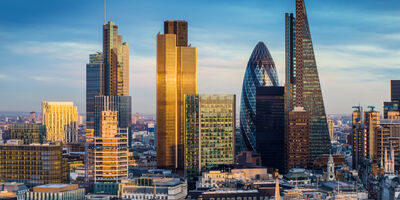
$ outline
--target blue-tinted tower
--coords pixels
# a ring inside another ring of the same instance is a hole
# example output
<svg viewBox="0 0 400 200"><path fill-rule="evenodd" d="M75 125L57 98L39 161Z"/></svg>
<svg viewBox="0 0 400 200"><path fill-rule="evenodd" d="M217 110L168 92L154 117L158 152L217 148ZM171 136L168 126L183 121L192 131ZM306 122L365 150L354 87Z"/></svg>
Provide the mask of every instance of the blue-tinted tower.
<svg viewBox="0 0 400 200"><path fill-rule="evenodd" d="M254 49L248 62L243 82L240 112L240 127L244 142L248 151L256 151L256 88L260 86L279 86L278 77L274 61L267 47L263 42L259 42Z"/></svg>

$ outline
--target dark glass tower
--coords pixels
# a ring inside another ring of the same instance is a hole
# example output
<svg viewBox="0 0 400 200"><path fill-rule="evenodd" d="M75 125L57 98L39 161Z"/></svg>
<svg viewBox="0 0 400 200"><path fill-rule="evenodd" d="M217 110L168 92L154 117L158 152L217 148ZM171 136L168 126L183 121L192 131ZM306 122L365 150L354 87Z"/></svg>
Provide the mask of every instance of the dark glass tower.
<svg viewBox="0 0 400 200"><path fill-rule="evenodd" d="M284 132L285 128L284 117L284 87L276 86L278 87L257 87L256 90L256 139L256 150L261 156L262 166L278 169L283 172L284 166Z"/></svg>
<svg viewBox="0 0 400 200"><path fill-rule="evenodd" d="M293 14L286 14L286 37L285 41L286 59L286 82L287 110L289 111L293 110L296 106L304 107L306 111L310 112L310 161L313 162L313 160L322 154L328 154L331 148L329 134L321 88L318 73L309 26L305 7L304 0L296 0L296 18L293 17ZM300 79L294 78L301 75ZM303 83L298 83L298 79ZM302 94L297 96L296 93ZM302 105L296 105L300 103Z"/></svg>
<svg viewBox="0 0 400 200"><path fill-rule="evenodd" d="M263 42L259 42L254 49L248 62L243 82L242 91L241 105L240 110L240 123L241 133L246 146L247 150L252 151L256 151L256 88L260 86L278 86L279 84L278 78L274 62L272 57L269 51Z"/></svg>
<svg viewBox="0 0 400 200"><path fill-rule="evenodd" d="M91 129L94 130L94 120L95 104L94 100L95 96L99 96L104 95L103 84L103 74L104 68L103 61L103 57L102 53L98 53L96 54L90 54L89 61L89 62L86 66L86 121L87 129Z"/></svg>
<svg viewBox="0 0 400 200"><path fill-rule="evenodd" d="M391 80L391 101L400 101L400 80Z"/></svg>

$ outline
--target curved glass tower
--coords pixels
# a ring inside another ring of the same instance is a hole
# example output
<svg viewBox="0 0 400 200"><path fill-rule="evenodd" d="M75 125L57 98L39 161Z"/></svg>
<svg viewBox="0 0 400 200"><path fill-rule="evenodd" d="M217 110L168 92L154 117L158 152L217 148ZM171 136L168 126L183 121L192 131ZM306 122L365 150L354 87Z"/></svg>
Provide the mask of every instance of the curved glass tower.
<svg viewBox="0 0 400 200"><path fill-rule="evenodd" d="M240 112L240 123L241 133L247 150L252 151L256 151L256 127L255 123L256 119L256 88L259 86L279 86L278 78L274 62L272 57L267 47L263 42L259 42L254 49L248 62L243 82Z"/></svg>

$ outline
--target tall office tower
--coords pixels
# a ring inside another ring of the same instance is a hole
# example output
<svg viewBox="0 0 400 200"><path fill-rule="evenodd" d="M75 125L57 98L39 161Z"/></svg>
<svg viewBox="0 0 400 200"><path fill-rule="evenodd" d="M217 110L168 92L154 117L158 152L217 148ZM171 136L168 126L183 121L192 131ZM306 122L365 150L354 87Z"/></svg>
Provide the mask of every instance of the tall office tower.
<svg viewBox="0 0 400 200"><path fill-rule="evenodd" d="M391 80L391 101L400 101L400 80Z"/></svg>
<svg viewBox="0 0 400 200"><path fill-rule="evenodd" d="M91 184L91 192L96 193L100 193L102 192L114 194L118 191L118 183L120 183L121 179L128 177L128 156L129 152L128 147L128 128L118 128L118 116L117 111L102 111L102 113L100 121L101 127L100 135L98 136L87 137L88 147L88 178Z"/></svg>
<svg viewBox="0 0 400 200"><path fill-rule="evenodd" d="M103 53L98 53L94 54L90 54L89 58L89 62L86 66L86 129L89 130L94 131L95 111L95 97L104 95L104 87L103 76L104 70L103 57Z"/></svg>
<svg viewBox="0 0 400 200"><path fill-rule="evenodd" d="M36 123L36 112L33 111L31 112L30 113L29 123Z"/></svg>
<svg viewBox="0 0 400 200"><path fill-rule="evenodd" d="M329 132L330 140L332 141L334 140L333 136L334 138L333 134L334 130L333 131L334 121L330 119L327 119L328 128Z"/></svg>
<svg viewBox="0 0 400 200"><path fill-rule="evenodd" d="M235 95L199 94L193 95L186 95L185 108L186 106L185 113L186 128L185 135L185 176L189 179L189 183L193 183L195 177L199 176L203 170L207 170L218 165L227 164L234 164L235 153L234 149L235 143L235 112L236 104Z"/></svg>
<svg viewBox="0 0 400 200"><path fill-rule="evenodd" d="M15 140L22 140L23 144L42 143L45 141L46 137L46 128L44 125L38 124L31 124L19 123L17 124L12 124L9 128L9 133L10 139Z"/></svg>
<svg viewBox="0 0 400 200"><path fill-rule="evenodd" d="M376 156L377 150L378 152L377 145L377 133L375 132L380 123L380 113L371 109L370 111L364 112L361 107L354 107L357 108L353 111L352 118L352 126L353 132L352 130L353 140L353 168L356 169L360 163L366 160L373 160Z"/></svg>
<svg viewBox="0 0 400 200"><path fill-rule="evenodd" d="M244 77L243 81L241 102L240 111L240 128L248 151L256 151L256 88L260 86L279 86L278 78L274 62L272 57L268 49L263 42L259 42L254 49L249 60Z"/></svg>
<svg viewBox="0 0 400 200"><path fill-rule="evenodd" d="M384 150L387 149L393 148L394 152L396 158L399 158L400 154L400 120L385 120L385 119L380 121L380 126L375 127L376 139L376 145L377 143L376 151L377 149L376 154L374 160L379 163L383 160L384 160ZM400 165L399 159L395 160L395 165L396 169L399 169Z"/></svg>
<svg viewBox="0 0 400 200"><path fill-rule="evenodd" d="M310 112L310 163L319 156L323 154L329 154L331 148L329 134L324 105L318 73L309 26L305 7L304 0L296 0L296 18L293 17L293 14L286 14L286 41L285 49L286 51L286 84L287 110L289 111L296 107L304 107L305 111ZM302 102L302 105L298 105L298 102ZM298 95L298 93L302 93L302 95Z"/></svg>
<svg viewBox="0 0 400 200"><path fill-rule="evenodd" d="M310 113L306 111L301 107L295 107L294 110L288 113L288 121L286 133L285 138L285 171L288 172L292 168L307 168L310 163L310 139L309 141L310 133Z"/></svg>
<svg viewBox="0 0 400 200"><path fill-rule="evenodd" d="M276 86L267 87L263 86L256 88L256 111L256 151L260 154L262 165L266 167L277 169L283 173L284 168L284 137L285 132L284 109L284 87Z"/></svg>
<svg viewBox="0 0 400 200"><path fill-rule="evenodd" d="M108 24L103 24L103 44L104 66L104 95L109 96L129 96L129 47L128 43L122 41L122 36L118 34L118 26L112 22L108 22Z"/></svg>
<svg viewBox="0 0 400 200"><path fill-rule="evenodd" d="M0 182L22 182L29 186L56 183L64 183L67 181L68 173L68 165L67 160L62 158L62 146L49 144L22 144L22 141L14 140L8 140L6 144L0 144L0 164L1 168L0 173Z"/></svg>
<svg viewBox="0 0 400 200"><path fill-rule="evenodd" d="M42 106L43 123L46 127L46 140L48 141L77 142L77 126L78 114L77 107L73 105L73 102L53 102L43 101Z"/></svg>
<svg viewBox="0 0 400 200"><path fill-rule="evenodd" d="M131 112L131 96L96 96L95 99L95 108L94 113L95 125L94 123L95 129L95 135L99 137L101 130L101 122L102 112L108 110L113 111L117 111L118 113L118 128L128 128L130 127L132 122L131 117L132 119Z"/></svg>
<svg viewBox="0 0 400 200"><path fill-rule="evenodd" d="M165 168L183 170L184 166L184 138L185 126L184 122L185 102L184 96L190 94L197 94L197 49L193 47L185 45L187 42L187 22L181 21L166 21L164 24L166 33L157 35L157 166L160 168Z"/></svg>

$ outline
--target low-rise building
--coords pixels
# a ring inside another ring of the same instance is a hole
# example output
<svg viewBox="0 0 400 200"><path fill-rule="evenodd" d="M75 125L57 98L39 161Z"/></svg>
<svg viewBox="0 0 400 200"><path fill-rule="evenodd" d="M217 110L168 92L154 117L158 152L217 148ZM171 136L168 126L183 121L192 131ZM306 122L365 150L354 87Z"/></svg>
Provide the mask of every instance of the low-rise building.
<svg viewBox="0 0 400 200"><path fill-rule="evenodd" d="M4 183L0 183L0 199L11 199L24 200L25 198L26 192L28 192L29 191L27 187L22 183L10 182L6 182Z"/></svg>
<svg viewBox="0 0 400 200"><path fill-rule="evenodd" d="M62 200L81 200L85 199L85 189L83 188L79 188L77 184L48 184L46 185L42 185L34 187L33 186L33 191L28 192L27 191L25 200L55 200L53 199Z"/></svg>
<svg viewBox="0 0 400 200"><path fill-rule="evenodd" d="M187 192L187 182L179 178L169 178L157 176L152 177L150 176L148 177L143 177L132 179L127 179L123 180L119 187L119 193L120 197L124 200L137 199L137 200L144 199L161 199L176 200L185 199Z"/></svg>

